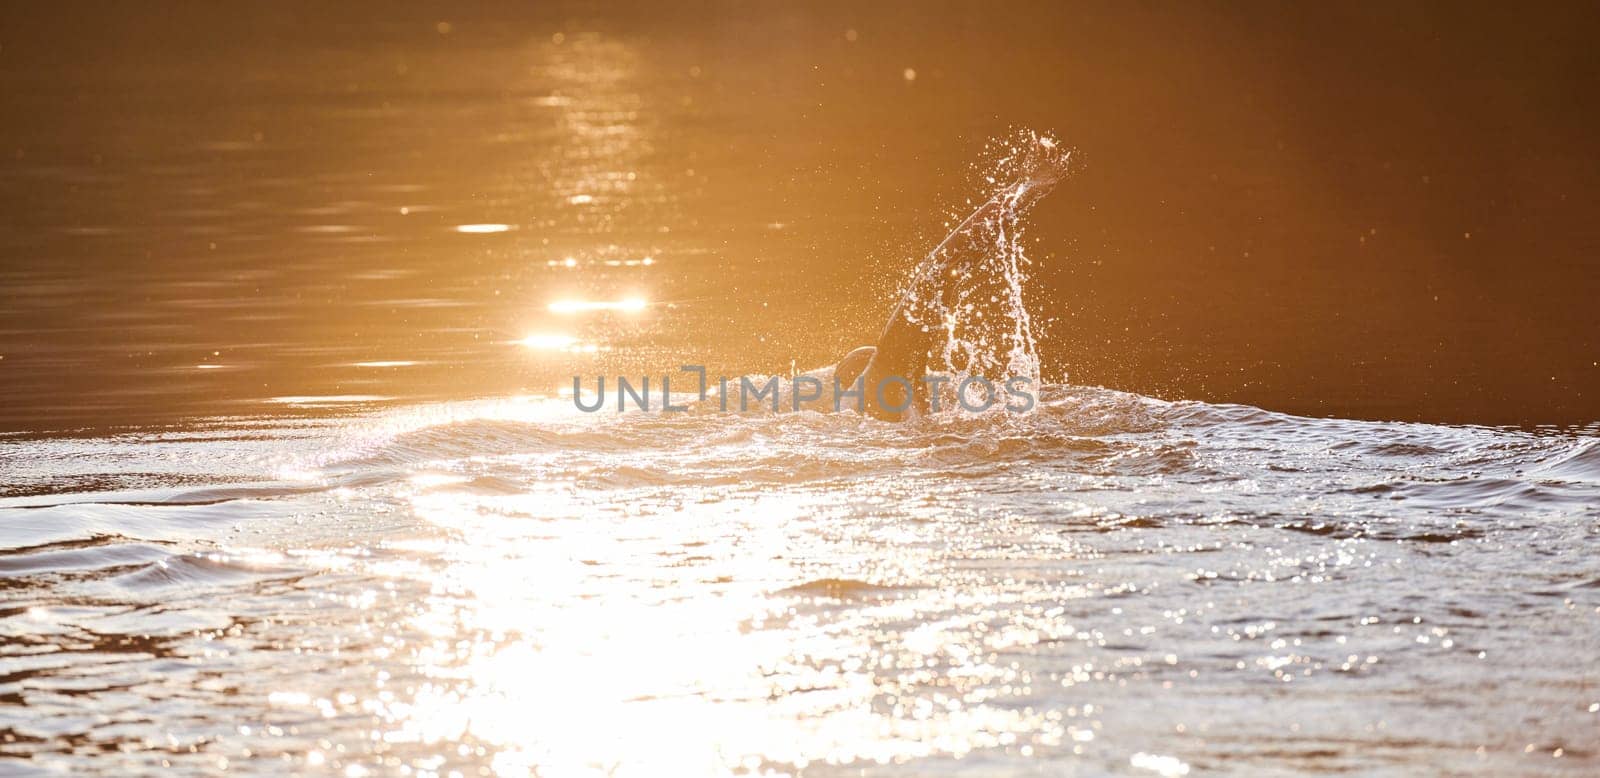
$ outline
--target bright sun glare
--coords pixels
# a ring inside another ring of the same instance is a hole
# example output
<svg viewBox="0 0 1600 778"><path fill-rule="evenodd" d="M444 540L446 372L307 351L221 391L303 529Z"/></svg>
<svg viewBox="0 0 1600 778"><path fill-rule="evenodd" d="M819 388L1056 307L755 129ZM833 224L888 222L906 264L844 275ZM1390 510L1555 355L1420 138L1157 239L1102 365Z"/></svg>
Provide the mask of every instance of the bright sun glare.
<svg viewBox="0 0 1600 778"><path fill-rule="evenodd" d="M553 313L562 314L570 314L597 311L605 311L636 312L641 311L647 306L647 302L641 298L634 297L620 300L604 301L576 300L561 300L553 302L548 305L548 310Z"/></svg>

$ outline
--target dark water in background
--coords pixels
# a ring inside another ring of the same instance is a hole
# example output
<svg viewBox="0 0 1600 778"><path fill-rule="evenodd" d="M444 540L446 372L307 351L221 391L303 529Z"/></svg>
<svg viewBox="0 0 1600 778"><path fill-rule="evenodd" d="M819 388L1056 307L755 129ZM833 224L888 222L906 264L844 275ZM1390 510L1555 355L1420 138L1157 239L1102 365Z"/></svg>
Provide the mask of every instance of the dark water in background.
<svg viewBox="0 0 1600 778"><path fill-rule="evenodd" d="M1018 125L1052 130L1080 150L1081 170L1033 219L1036 304L1046 375L1165 396L1237 401L1306 414L1507 424L1585 424L1600 415L1593 112L1592 8L1548 6L1529 12L1427 5L1291 11L1272 5L1128 7L1122 5L702 7L664 11L649 5L429 6L281 4L234 7L8 6L0 34L0 391L0 427L16 431L168 423L205 414L282 412L285 397L451 398L548 391L574 372L660 370L689 360L732 372L824 363L875 333L893 287L974 191L974 161L985 140ZM632 315L551 315L551 300L648 300ZM596 346L591 358L511 345L532 332ZM468 224L507 224L505 233L456 233Z"/></svg>

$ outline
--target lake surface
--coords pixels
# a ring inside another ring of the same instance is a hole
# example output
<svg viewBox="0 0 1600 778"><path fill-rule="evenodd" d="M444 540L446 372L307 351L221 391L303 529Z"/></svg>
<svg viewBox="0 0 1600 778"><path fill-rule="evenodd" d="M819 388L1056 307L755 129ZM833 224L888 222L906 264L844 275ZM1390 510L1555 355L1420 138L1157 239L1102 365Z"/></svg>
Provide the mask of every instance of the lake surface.
<svg viewBox="0 0 1600 778"><path fill-rule="evenodd" d="M1024 128L1052 133L1077 150L1075 174L1028 225L1035 262L1028 291L1047 377L1177 399L1240 402L1306 415L1531 426L1587 424L1600 417L1599 163L1585 112L1600 63L1587 56L1587 5L1535 15L1351 7L1272 12L1224 4L1142 9L1050 3L977 10L904 5L672 10L641 3L484 6L447 15L429 6L296 3L151 12L67 3L5 10L0 70L0 430L37 433L182 423L199 415L281 413L285 396L370 396L403 402L551 392L577 371L635 374L695 363L729 375L823 365L876 335L897 286L985 185L984 144ZM646 308L556 314L552 302L636 300ZM534 333L595 347L589 355L519 345Z"/></svg>
<svg viewBox="0 0 1600 778"><path fill-rule="evenodd" d="M1236 406L1165 402L1109 390L1047 386L1038 411L888 424L848 414L581 414L563 399L442 403L326 421L220 421L181 431L2 443L10 494L0 504L4 754L75 773L144 770L362 773L659 774L1137 774L1312 772L1590 774L1600 765L1600 565L1592 554L1600 501L1600 437L1304 418Z"/></svg>
<svg viewBox="0 0 1600 778"><path fill-rule="evenodd" d="M1269 22L1245 7L1022 6L979 14L948 7L725 8L699 17L640 6L443 9L357 5L7 11L0 38L0 432L0 772L425 775L1594 774L1600 767L1600 381L1589 123L1550 107L1585 102L1584 14L1553 11L1538 24L1465 13L1453 28L1416 9L1373 17L1348 7ZM917 262L993 188L994 148L1029 126L1075 147L1072 172L1003 245L1038 342L1027 350L1041 383L1034 413L953 414L896 425L851 414L579 413L567 395L573 376L659 375L690 363L727 376L808 370L873 339ZM1534 41L1546 57L1479 57Z"/></svg>

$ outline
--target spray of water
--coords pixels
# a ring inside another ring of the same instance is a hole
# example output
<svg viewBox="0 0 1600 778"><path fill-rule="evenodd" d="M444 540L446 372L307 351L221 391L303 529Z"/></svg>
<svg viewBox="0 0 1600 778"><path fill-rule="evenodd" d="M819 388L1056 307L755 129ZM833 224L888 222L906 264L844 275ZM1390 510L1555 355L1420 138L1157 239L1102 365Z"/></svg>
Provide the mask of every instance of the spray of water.
<svg viewBox="0 0 1600 778"><path fill-rule="evenodd" d="M987 199L959 224L923 261L905 289L903 310L925 329L943 331L942 347L937 345L930 355L930 370L951 375L957 383L968 375L997 380L1023 375L1038 383L1040 367L1032 319L1023 299L1030 262L1023 245L1025 214L1067 174L1071 152L1049 134L1021 131L990 142L980 168Z"/></svg>

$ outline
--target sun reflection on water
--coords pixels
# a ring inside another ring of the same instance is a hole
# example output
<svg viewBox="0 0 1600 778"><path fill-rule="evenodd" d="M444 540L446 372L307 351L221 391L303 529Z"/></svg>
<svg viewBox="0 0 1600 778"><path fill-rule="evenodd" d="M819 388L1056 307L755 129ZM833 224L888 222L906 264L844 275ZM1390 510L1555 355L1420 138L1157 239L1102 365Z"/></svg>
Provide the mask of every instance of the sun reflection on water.
<svg viewBox="0 0 1600 778"><path fill-rule="evenodd" d="M618 300L561 300L549 303L547 308L551 313L562 314L570 314L603 311L612 311L630 313L638 312L644 310L648 305L647 301L642 298L632 297Z"/></svg>
<svg viewBox="0 0 1600 778"><path fill-rule="evenodd" d="M546 351L559 351L579 353L593 353L606 349L594 343L584 343L572 336L561 334L530 334L515 343L530 349Z"/></svg>
<svg viewBox="0 0 1600 778"><path fill-rule="evenodd" d="M573 347L578 343L577 339L571 336L558 334L530 334L517 343L529 348L540 349L568 349Z"/></svg>
<svg viewBox="0 0 1600 778"><path fill-rule="evenodd" d="M795 549L817 543L791 529L836 508L825 491L709 498L699 506L619 508L551 481L514 494L480 494L450 478L418 482L409 502L419 516L463 539L438 550L450 563L433 581L432 595L404 632L427 637L415 645L386 640L428 679L410 696L380 697L371 707L388 724L381 736L387 744L487 747L497 774L606 775L718 775L803 768L811 764L898 763L937 754L959 756L983 747L1058 745L1067 734L1057 713L988 704L994 685L1017 675L985 658L984 645L971 645L958 619L901 634L883 625L915 621L936 594L908 591L865 603L842 618L831 618L807 605L815 593L793 588L808 577ZM908 574L924 563L910 554L897 562Z"/></svg>
<svg viewBox="0 0 1600 778"><path fill-rule="evenodd" d="M704 463L646 477L627 457L672 458L678 451L630 444L626 454L595 461L578 442L599 419L575 412L570 402L521 399L409 409L346 432L347 456L383 472L432 447L420 471L385 486L342 485L328 492L332 515L377 495L373 515L405 514L432 530L317 559L319 569L363 579L336 604L359 614L360 630L328 649L359 661L337 688L276 688L269 705L316 720L359 716L374 754L425 774L487 765L501 775L787 774L814 765L896 764L934 755L961 757L983 749L1072 747L1093 733L1066 725L1066 713L1028 703L1033 677L1005 654L1019 647L1070 637L1070 625L1036 614L1079 592L1057 588L1022 602L969 588L927 585L952 576L939 555L950 536L933 521L875 528L856 509L831 486L695 483L695 473L726 471ZM594 276L595 285L551 290L545 312L562 320L524 323L541 329L511 343L552 356L601 349L578 324L634 324L653 306L647 293L663 288L626 274L652 272L662 247L597 241L617 204L660 195L659 183L646 174L654 120L637 91L639 60L628 44L596 35L572 35L545 44L538 108L552 111L565 140L551 150L548 206L573 216L582 238L540 256L551 274ZM364 769L342 743L309 741L296 767ZM471 236L531 230L532 216L518 223L465 223L449 228ZM280 475L301 484L319 478L322 453L285 465ZM361 395L273 397L289 405L351 403L383 398ZM551 447L496 449L530 434L555 441ZM756 440L720 452L733 461L760 456ZM902 501L895 484L871 484L887 502ZM353 363L370 369L411 364L395 360Z"/></svg>
<svg viewBox="0 0 1600 778"><path fill-rule="evenodd" d="M462 224L455 227L456 232L466 234L490 234L507 232L512 229L511 225L494 223L478 223L474 224Z"/></svg>

